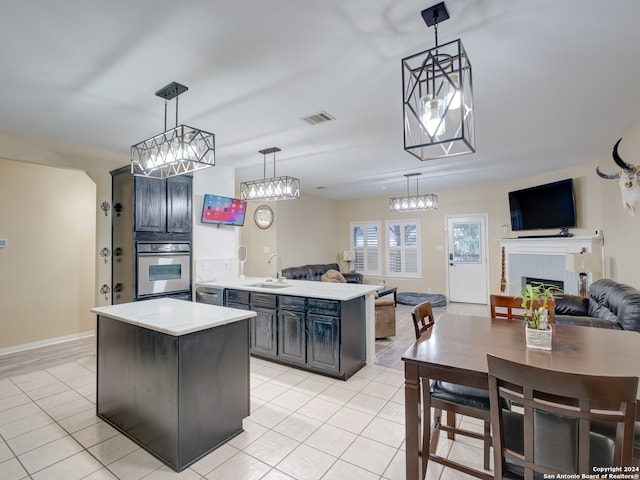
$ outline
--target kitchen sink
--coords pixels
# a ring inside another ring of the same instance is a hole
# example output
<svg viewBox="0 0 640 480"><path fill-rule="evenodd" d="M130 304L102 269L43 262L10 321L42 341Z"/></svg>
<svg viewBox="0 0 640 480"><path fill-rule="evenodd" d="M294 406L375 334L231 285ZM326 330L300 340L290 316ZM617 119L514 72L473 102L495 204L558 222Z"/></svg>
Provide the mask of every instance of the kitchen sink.
<svg viewBox="0 0 640 480"><path fill-rule="evenodd" d="M250 284L251 287L266 288L276 289L285 288L290 286L291 285L287 283L267 282L263 282L251 285Z"/></svg>

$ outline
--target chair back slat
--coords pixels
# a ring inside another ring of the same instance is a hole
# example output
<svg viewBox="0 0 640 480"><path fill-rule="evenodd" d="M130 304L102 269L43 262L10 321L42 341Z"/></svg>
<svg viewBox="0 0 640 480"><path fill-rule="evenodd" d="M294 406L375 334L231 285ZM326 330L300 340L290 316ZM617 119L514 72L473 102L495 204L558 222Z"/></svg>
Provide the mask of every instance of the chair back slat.
<svg viewBox="0 0 640 480"><path fill-rule="evenodd" d="M411 313L415 331L416 339L420 338L425 333L433 326L435 322L431 303L428 301L419 304L412 308Z"/></svg>

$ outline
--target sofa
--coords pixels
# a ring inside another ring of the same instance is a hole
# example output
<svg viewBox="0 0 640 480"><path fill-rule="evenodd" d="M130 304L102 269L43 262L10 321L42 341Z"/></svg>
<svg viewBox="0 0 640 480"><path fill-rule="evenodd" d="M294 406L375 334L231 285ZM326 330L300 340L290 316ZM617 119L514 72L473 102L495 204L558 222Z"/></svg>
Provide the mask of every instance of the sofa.
<svg viewBox="0 0 640 480"><path fill-rule="evenodd" d="M581 325L601 328L620 329L640 332L640 291L628 285L622 284L609 279L600 279L591 284L588 291L588 297L584 297L567 294L558 295L555 300L555 322L559 324Z"/></svg>
<svg viewBox="0 0 640 480"><path fill-rule="evenodd" d="M340 271L339 267L337 263L330 263L328 264L313 264L294 267L290 267L282 269L282 276L287 279L306 280L321 281L323 275L329 270L333 270ZM349 283L363 283L363 275L359 273L342 273L346 282Z"/></svg>

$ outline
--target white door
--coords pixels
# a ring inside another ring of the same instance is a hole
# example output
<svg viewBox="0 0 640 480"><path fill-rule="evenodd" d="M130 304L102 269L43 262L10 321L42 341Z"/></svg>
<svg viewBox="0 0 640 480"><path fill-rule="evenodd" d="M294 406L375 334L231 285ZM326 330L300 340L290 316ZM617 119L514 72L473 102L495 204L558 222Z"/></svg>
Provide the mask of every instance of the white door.
<svg viewBox="0 0 640 480"><path fill-rule="evenodd" d="M447 217L447 227L448 293L449 301L453 302L487 304L488 298L488 281L487 222L487 215L468 215L464 216L453 216Z"/></svg>

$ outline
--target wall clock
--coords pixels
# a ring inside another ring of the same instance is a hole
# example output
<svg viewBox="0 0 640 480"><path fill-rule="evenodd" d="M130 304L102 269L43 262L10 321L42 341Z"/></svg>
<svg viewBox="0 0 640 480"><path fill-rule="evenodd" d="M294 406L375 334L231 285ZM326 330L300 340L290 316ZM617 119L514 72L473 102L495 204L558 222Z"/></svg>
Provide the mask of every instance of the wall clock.
<svg viewBox="0 0 640 480"><path fill-rule="evenodd" d="M272 210L269 206L265 205L261 205L254 211L254 220L257 226L262 229L266 229L270 227L273 223L274 215Z"/></svg>

